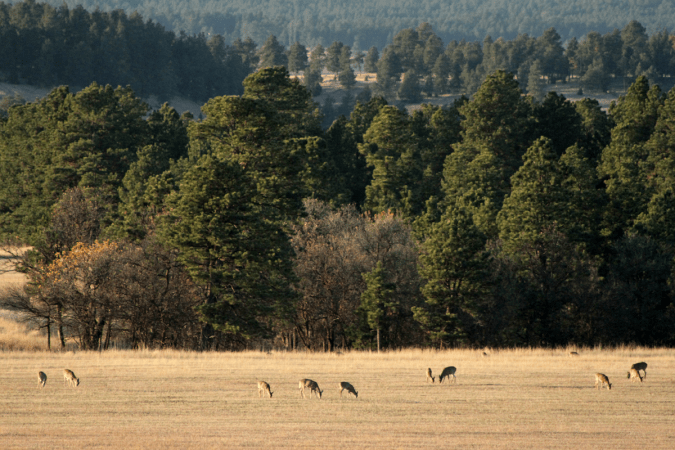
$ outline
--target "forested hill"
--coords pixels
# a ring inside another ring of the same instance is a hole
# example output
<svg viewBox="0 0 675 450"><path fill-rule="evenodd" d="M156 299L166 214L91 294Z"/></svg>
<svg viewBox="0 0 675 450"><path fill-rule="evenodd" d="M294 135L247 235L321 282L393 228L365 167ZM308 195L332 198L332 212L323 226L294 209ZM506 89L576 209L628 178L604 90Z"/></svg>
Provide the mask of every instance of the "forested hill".
<svg viewBox="0 0 675 450"><path fill-rule="evenodd" d="M311 46L339 41L358 49L366 49L374 45L382 49L400 29L416 27L419 23L429 22L446 43L454 39L481 40L488 35L512 39L523 32L537 37L550 27L555 27L564 41L585 35L591 31L606 33L616 28L621 29L632 20L638 20L651 34L666 28L675 29L675 3L669 0L508 0L429 0L413 2L406 0L373 0L366 2L358 0L230 0L226 1L198 0L46 0L57 8L65 3L71 8L81 4L88 10L99 8L103 11L122 9L129 13L137 11L144 17L150 18L175 31L182 30L189 34L202 32L223 35L227 41L249 37L260 43L271 34L276 35L282 44L290 45L297 40Z"/></svg>

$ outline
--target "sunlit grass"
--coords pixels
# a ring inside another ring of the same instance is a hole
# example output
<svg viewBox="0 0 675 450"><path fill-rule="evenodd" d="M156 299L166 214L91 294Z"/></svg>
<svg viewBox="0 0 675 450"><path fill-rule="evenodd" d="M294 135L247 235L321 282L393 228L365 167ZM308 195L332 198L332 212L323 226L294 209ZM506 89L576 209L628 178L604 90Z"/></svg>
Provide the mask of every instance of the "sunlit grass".
<svg viewBox="0 0 675 450"><path fill-rule="evenodd" d="M675 443L675 350L623 347L617 349L579 348L580 357L568 357L568 349L487 349L485 358L480 350L406 350L377 353L353 352L338 354L283 352L200 353L165 350L86 352L0 352L2 399L0 414L0 440L5 448L236 448L420 448L612 448L625 447L672 448ZM426 383L425 369L430 366L436 376L447 365L457 366L457 384ZM322 399L301 399L297 383L300 378L314 379L324 391ZM625 374L632 362L649 362L645 383L630 383ZM594 390L594 373L607 373L613 385L612 390ZM338 382L350 381L359 392L359 398L339 397ZM63 368L72 369L82 382L77 389L63 386ZM270 382L274 398L258 398L256 379ZM42 369L50 377L44 390L37 387L37 372Z"/></svg>

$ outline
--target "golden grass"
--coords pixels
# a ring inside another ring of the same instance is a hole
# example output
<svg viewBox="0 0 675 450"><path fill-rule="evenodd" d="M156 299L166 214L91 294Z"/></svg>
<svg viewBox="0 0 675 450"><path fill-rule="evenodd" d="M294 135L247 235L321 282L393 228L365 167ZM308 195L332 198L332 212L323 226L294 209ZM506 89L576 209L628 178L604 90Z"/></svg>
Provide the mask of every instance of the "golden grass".
<svg viewBox="0 0 675 450"><path fill-rule="evenodd" d="M47 350L47 346L46 337L36 330L30 330L24 325L0 316L0 351L43 351Z"/></svg>
<svg viewBox="0 0 675 450"><path fill-rule="evenodd" d="M481 351L462 350L438 351L409 350L379 353L349 352L342 355L301 353L199 353L168 351L125 351L62 353L36 352L0 352L2 399L0 411L0 439L3 448L384 448L620 448L675 448L675 350L625 347L613 350L579 349L580 357L570 358L565 350L528 349L492 351L484 358ZM426 383L425 369L430 366L436 375L447 365L457 366L457 384ZM297 384L300 378L314 379L324 391L323 399L301 399ZM631 383L625 376L631 364L646 360L649 365L645 384ZM72 369L82 382L77 389L63 386L62 368ZM359 398L339 397L338 382L350 381L359 392ZM613 385L611 391L594 389L594 373L606 373ZM269 381L275 397L258 398L256 379ZM44 390L37 387L37 374L40 369L50 377Z"/></svg>

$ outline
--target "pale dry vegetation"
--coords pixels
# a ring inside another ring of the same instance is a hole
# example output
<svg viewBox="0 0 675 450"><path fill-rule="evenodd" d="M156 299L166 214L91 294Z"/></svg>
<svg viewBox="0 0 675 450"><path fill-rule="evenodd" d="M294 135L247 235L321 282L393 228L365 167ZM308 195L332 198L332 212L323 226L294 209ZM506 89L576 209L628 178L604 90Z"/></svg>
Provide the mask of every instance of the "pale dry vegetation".
<svg viewBox="0 0 675 450"><path fill-rule="evenodd" d="M341 355L320 353L197 353L173 351L122 351L62 353L34 352L1 352L0 440L5 448L120 448L169 448L446 448L451 441L453 448L627 448L648 445L655 450L675 447L675 350L622 348L614 350L584 349L571 361L566 350L494 350L489 359L474 350L427 351L413 350L380 353L346 352ZM321 386L334 386L346 379L359 389L358 401L341 400L337 389L326 390L321 401L303 401L298 394L298 380L309 376ZM44 389L35 387L35 374L40 370L57 379L67 366L81 379L78 389L65 388L62 383L48 383ZM457 384L445 386L425 382L425 371L429 366L436 372L452 364L462 376ZM623 374L637 361L649 362L650 378L641 384L631 383ZM255 380L263 379L275 387L273 399L259 399ZM594 389L594 375L601 371L614 381L611 391Z"/></svg>

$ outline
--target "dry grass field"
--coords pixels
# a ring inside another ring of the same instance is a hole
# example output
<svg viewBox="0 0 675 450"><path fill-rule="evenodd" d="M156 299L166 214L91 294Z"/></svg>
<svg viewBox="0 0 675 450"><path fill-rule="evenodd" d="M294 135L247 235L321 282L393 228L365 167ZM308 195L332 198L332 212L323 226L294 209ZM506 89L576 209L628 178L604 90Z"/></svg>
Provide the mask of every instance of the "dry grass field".
<svg viewBox="0 0 675 450"><path fill-rule="evenodd" d="M12 351L0 353L0 440L3 448L347 448L488 448L529 449L552 448L626 448L675 449L675 350L622 348L613 350L580 349L577 357L569 357L566 350L493 350L487 358L472 350L429 351L411 350L378 353L350 352L343 355L275 352L199 353L169 351L125 351L61 353ZM431 367L436 377L449 364L457 367L457 384L426 383L425 369ZM314 379L324 391L322 399L301 399L297 384L300 378ZM632 363L649 362L645 383L631 383L625 376ZM612 383L611 391L594 389L595 372L606 373ZM359 392L358 400L350 395L339 398L338 382L350 381ZM79 388L64 387L63 368L71 368L80 380ZM268 381L274 394L272 399L258 397L256 379ZM38 388L37 375L41 369L49 378L45 388Z"/></svg>

